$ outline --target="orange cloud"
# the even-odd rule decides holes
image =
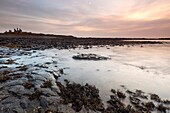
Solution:
[[[143,21],[154,20],[158,19],[167,18],[165,19],[169,18],[170,12],[170,3],[160,3],[158,4],[154,4],[147,6],[142,9],[134,9],[128,12],[126,12],[126,14],[124,16],[125,19],[132,20],[139,20]]]

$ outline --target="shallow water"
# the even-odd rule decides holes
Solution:
[[[68,52],[68,50],[62,50],[62,53],[54,49],[50,51],[58,53],[59,63],[59,67],[70,67],[65,72],[67,75],[63,77],[69,80],[83,84],[88,83],[94,85],[100,89],[101,96],[104,100],[108,100],[110,93],[110,89],[114,88],[117,89],[122,89],[121,85],[125,85],[128,89],[133,90],[139,89],[145,92],[150,93],[155,93],[159,95],[164,99],[170,99],[170,57],[169,50],[170,52],[170,46],[168,45],[164,46],[160,45],[156,45],[148,46],[145,45],[144,47],[137,46],[133,47],[111,47],[110,49],[102,48],[95,48],[86,50],[80,49],[72,50]],[[93,53],[105,56],[108,56],[112,58],[112,60],[102,61],[85,61],[73,60],[71,57],[77,53]]]
[[[122,47],[94,47],[90,49],[81,49],[83,48],[72,50],[74,49],[68,50],[49,49],[42,51],[38,50],[30,55],[17,56],[12,56],[12,59],[17,59],[16,62],[20,64],[26,65],[30,65],[43,64],[47,62],[54,62],[48,65],[49,69],[53,71],[57,70],[56,65],[60,68],[67,68],[64,70],[65,74],[59,80],[67,79],[74,82],[83,84],[88,83],[95,86],[100,89],[100,94],[101,98],[105,101],[109,100],[111,92],[109,91],[113,88],[122,90],[125,89],[120,86],[123,85],[127,88],[133,91],[139,89],[147,93],[154,93],[158,94],[161,98],[166,99],[170,99],[170,52],[169,54],[170,49],[170,45],[165,44],[163,45],[144,45],[143,47],[139,46],[135,46],[129,47],[126,46]],[[71,58],[78,53],[92,53],[104,56],[110,57],[112,60],[97,61],[93,61],[75,60]],[[48,74],[45,70],[39,71],[42,75],[44,73]],[[18,65],[10,65],[12,68]]]

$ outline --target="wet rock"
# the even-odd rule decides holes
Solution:
[[[28,80],[32,81],[30,80],[33,80],[33,76],[30,75],[26,75],[27,79],[28,77]]]
[[[15,62],[15,60],[9,59],[4,62],[0,62],[0,64],[8,64],[6,65],[10,64],[14,64]]]
[[[35,75],[37,76],[33,76],[34,81],[35,80],[46,81],[47,81],[47,78],[44,77],[40,75]]]
[[[13,72],[13,74],[7,71],[3,71],[2,76],[0,76],[0,82],[4,82],[14,79],[21,78],[23,76],[19,74],[14,74]]]
[[[170,100],[163,100],[162,102],[165,104],[169,105],[170,104]]]
[[[14,85],[16,86],[12,86],[9,90],[9,92],[15,95],[30,95],[34,92],[31,90],[25,89],[24,86],[20,85]]]
[[[77,112],[79,112],[82,108],[84,106],[86,110],[91,110],[95,111],[97,110],[99,111],[104,110],[103,103],[101,101],[99,94],[99,90],[94,86],[89,85],[87,84],[83,86],[79,84],[73,83],[72,84],[68,82],[66,83],[66,87],[61,84],[62,83],[57,82],[58,87],[59,87],[61,92],[59,94],[63,99],[63,103],[66,104],[72,103],[72,108]]]
[[[0,95],[0,101],[1,101],[9,97],[11,95]]]
[[[5,58],[5,56],[0,54],[0,58]]]
[[[11,81],[12,79],[25,80],[23,79],[27,80],[25,78],[21,78],[25,75],[22,73],[15,73],[8,75],[11,77]]]
[[[9,67],[7,66],[0,66],[0,69],[7,68]]]
[[[8,75],[4,76],[0,76],[0,81],[1,83],[6,81],[10,79],[10,76],[6,76]]]
[[[27,101],[23,99],[23,100],[20,101],[20,106],[24,109],[26,109],[28,106],[28,102]]]
[[[9,88],[9,86],[22,85],[26,82],[28,81],[26,80],[12,80],[3,84],[5,85],[3,86],[8,86]]]
[[[8,70],[1,71],[0,73],[2,76],[6,76],[11,73],[11,70],[7,69]]]
[[[145,94],[144,96],[144,92],[141,90],[136,90],[135,94],[133,94],[134,97],[138,97],[144,99],[148,99],[148,98]]]
[[[137,104],[133,106],[135,106],[135,108],[139,111],[141,111],[141,113],[150,113],[148,109],[138,104]]]
[[[139,99],[135,97],[129,96],[130,102],[135,105],[138,105],[140,103],[140,99]]]
[[[140,94],[145,93],[141,90],[136,90],[137,95],[138,94]]]
[[[32,82],[29,81],[25,83],[24,82],[23,86],[28,89],[30,89],[35,86],[34,85]]]
[[[122,107],[120,106],[124,106],[124,105],[120,100],[115,98],[114,100],[113,98],[110,100],[106,102],[113,106],[117,108]]]
[[[56,93],[60,93],[60,90],[58,86],[53,86],[52,85],[51,90]]]
[[[40,107],[41,105],[44,109],[45,108],[49,106],[49,104],[45,96],[41,96],[40,99]]]
[[[148,102],[143,105],[149,110],[153,111],[155,107],[154,103],[152,102]]]
[[[127,96],[123,93],[119,91],[117,91],[117,96],[122,99],[125,99],[126,97]]]
[[[39,92],[41,92],[42,95],[49,96],[57,96],[58,94],[53,91],[49,88],[40,88],[36,90]]]
[[[133,108],[131,105],[127,105],[126,109],[129,111],[126,113],[142,113],[134,109]]]
[[[62,69],[60,69],[58,70],[60,74],[64,74],[64,70]]]
[[[135,93],[129,90],[126,91],[126,92],[131,95],[135,95]]]
[[[110,95],[110,98],[113,100],[118,100],[120,99],[116,96],[118,95]]]
[[[107,103],[108,103],[112,106],[107,107],[105,111],[103,112],[106,113],[130,113],[130,111],[126,108],[124,104],[118,100],[110,99],[112,100],[107,101]]]
[[[39,90],[36,91],[28,97],[30,98],[28,99],[32,100],[37,99],[38,100],[39,99],[41,95],[43,95],[42,91],[37,91]]]
[[[106,60],[110,59],[110,58],[102,56],[101,56],[94,54],[81,54],[71,57],[76,60]]]
[[[50,62],[46,62],[47,63],[44,63],[48,65],[52,63]]]
[[[47,64],[43,64],[38,66],[38,67],[42,68],[46,68],[47,70],[48,66]]]
[[[112,89],[111,88],[111,92],[115,94],[116,92],[116,90]]]
[[[159,96],[155,94],[150,94],[150,99],[153,100],[157,102],[161,102],[161,100]]]
[[[51,88],[52,84],[53,85],[51,80],[47,80],[49,81],[45,81],[41,87],[42,88]]]
[[[25,111],[21,108],[20,103],[20,99],[16,98],[18,97],[11,96],[7,98],[0,102],[3,104],[0,106],[1,107],[0,112],[4,113],[8,112],[7,113],[9,112],[10,113],[21,113]]]
[[[162,105],[164,104],[161,104],[157,106],[157,110],[161,112],[166,113],[166,111],[169,109],[166,107]]]
[[[24,66],[20,66],[15,68],[19,68],[19,71],[25,71],[29,68],[25,65]]]

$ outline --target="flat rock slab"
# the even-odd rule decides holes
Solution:
[[[79,54],[72,57],[72,58],[76,60],[107,60],[111,59],[111,58],[98,55],[94,54]]]

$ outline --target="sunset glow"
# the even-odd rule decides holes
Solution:
[[[0,32],[4,32],[5,30],[14,28],[18,27],[24,29],[25,31],[38,32],[60,34],[69,34],[77,36],[91,36],[104,37],[102,36],[109,37],[170,37],[170,2],[166,0],[125,0],[107,0],[107,2],[103,0],[68,0],[70,1],[64,0],[0,0]]]

